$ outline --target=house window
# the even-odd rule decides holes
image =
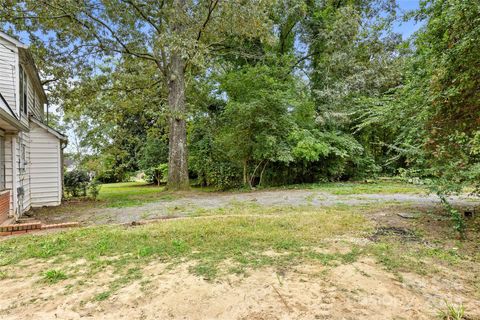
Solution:
[[[27,80],[27,76],[22,66],[20,65],[19,69],[20,77],[20,108],[24,114],[27,114],[28,108],[28,91]]]

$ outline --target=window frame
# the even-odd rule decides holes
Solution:
[[[20,110],[23,114],[28,115],[28,77],[25,70],[21,64],[20,63],[19,70],[20,78],[19,76],[20,88],[20,93],[19,91],[20,97]]]

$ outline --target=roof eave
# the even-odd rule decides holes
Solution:
[[[67,136],[63,134],[52,128],[46,124],[42,122],[33,116],[30,116],[30,121],[34,122],[34,123],[47,131],[51,134],[55,136],[60,140],[64,142],[68,142],[68,140]]]
[[[16,47],[24,49],[28,49],[29,48],[28,45],[27,45],[23,43],[11,36],[10,36],[4,32],[0,31],[0,37],[4,38],[7,41],[15,45]]]
[[[0,108],[0,118],[8,127],[7,126],[7,131],[14,131],[12,132],[21,131],[28,132],[29,130],[28,126],[25,125],[19,121],[8,112],[2,108]]]
[[[35,81],[39,90],[41,93],[42,97],[46,103],[48,103],[48,99],[43,87],[41,80],[39,76],[38,70],[35,64],[33,57],[30,52],[27,46],[27,48],[21,48],[24,54],[27,59],[26,63],[28,63],[28,66],[32,68],[32,72],[34,75]]]

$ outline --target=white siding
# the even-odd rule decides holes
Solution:
[[[60,147],[60,140],[49,132],[30,121],[30,185],[31,205],[34,207],[57,205],[61,204],[61,170]]]
[[[0,37],[0,91],[12,109],[16,111],[16,96],[18,64],[18,50],[14,45]],[[5,109],[10,112],[5,105]]]
[[[37,92],[32,91],[32,95],[31,93],[32,99],[32,104],[30,108],[30,112],[39,120],[43,120],[43,114],[41,110],[42,110],[40,106],[39,96]]]
[[[34,67],[26,62],[30,58],[24,46],[17,47],[18,43],[8,37],[3,38],[0,31],[0,92],[24,127],[29,127],[30,131],[17,132],[13,130],[5,134],[5,187],[11,190],[10,214],[14,214],[14,211],[21,214],[30,209],[31,206],[60,205],[61,201],[62,183],[61,150],[60,141],[57,136],[49,132],[45,128],[30,121],[29,116],[33,115],[36,119],[43,120],[45,99]],[[27,80],[27,102],[28,110],[27,115],[20,111],[19,100],[20,89],[19,84],[19,66],[21,62],[25,71]],[[4,103],[0,103],[0,107],[10,113],[12,112]]]

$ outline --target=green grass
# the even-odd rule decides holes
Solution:
[[[413,272],[422,275],[439,271],[437,266],[442,265],[449,266],[453,268],[458,267],[461,262],[464,262],[469,258],[451,249],[445,249],[440,246],[435,248],[427,246],[417,242],[409,243],[403,243],[394,238],[387,238],[366,247],[364,252],[375,257],[378,262],[383,265],[385,269],[395,274],[402,272]]]
[[[99,227],[81,228],[53,234],[31,235],[13,238],[0,242],[0,272],[7,267],[12,268],[32,259],[42,261],[52,268],[43,275],[47,283],[55,283],[67,277],[59,268],[69,268],[69,276],[81,279],[89,279],[99,272],[113,272],[108,289],[92,298],[98,301],[108,299],[115,291],[133,281],[141,279],[142,275],[141,269],[151,261],[161,262],[173,266],[179,263],[190,261],[190,272],[209,280],[227,273],[245,274],[248,270],[266,266],[283,268],[309,261],[320,261],[324,264],[339,263],[350,263],[356,260],[359,254],[357,250],[344,254],[337,253],[321,254],[316,253],[316,249],[320,247],[327,248],[326,239],[345,236],[363,236],[371,232],[372,228],[369,222],[358,212],[340,209],[333,211],[310,207],[292,209],[256,216],[214,216],[172,220],[136,227],[105,226]],[[85,261],[78,265],[77,261]]]
[[[446,320],[461,320],[465,319],[464,317],[465,313],[465,309],[463,305],[462,304],[458,305],[456,305],[452,304],[447,301],[445,301],[445,305],[446,305],[444,310],[439,310],[439,314],[438,315],[439,319]]]
[[[51,270],[45,271],[43,274],[43,279],[46,283],[53,284],[66,279],[68,278],[66,274],[62,271],[53,269]]]
[[[401,272],[411,272],[422,274],[437,272],[439,264],[450,268],[460,268],[469,259],[475,263],[475,257],[469,258],[451,245],[443,245],[444,237],[432,246],[421,241],[422,234],[428,237],[428,233],[419,233],[418,239],[406,242],[394,235],[382,235],[377,240],[367,243],[348,242],[341,239],[365,239],[374,233],[374,224],[366,213],[381,210],[405,209],[401,206],[380,207],[376,204],[357,206],[336,206],[321,208],[312,206],[296,207],[291,206],[263,207],[254,203],[246,205],[234,203],[230,207],[195,211],[191,218],[164,221],[136,227],[104,226],[74,229],[58,233],[17,237],[0,241],[0,280],[12,277],[25,265],[34,266],[38,264],[49,271],[42,274],[44,283],[54,284],[68,278],[63,270],[68,270],[68,277],[76,279],[75,286],[84,286],[100,272],[106,281],[103,291],[96,293],[91,299],[98,301],[106,300],[116,291],[134,281],[143,281],[143,268],[151,263],[161,263],[168,269],[187,262],[190,272],[208,281],[230,273],[246,275],[255,268],[272,267],[278,270],[288,270],[297,264],[319,263],[327,268],[353,263],[363,256],[371,256],[387,270],[397,276],[401,282]],[[421,230],[420,220],[411,222]]]
[[[176,198],[173,194],[166,192],[164,186],[159,186],[148,184],[145,182],[126,182],[124,183],[120,183],[102,184],[99,194],[98,199],[106,204],[107,207],[131,207],[140,205],[149,202],[163,200],[172,200]]]
[[[274,250],[280,252],[293,252],[300,258],[308,258],[309,250],[322,244],[325,238],[349,234],[357,234],[370,230],[370,225],[361,214],[345,210],[330,211],[311,208],[298,208],[296,212],[292,209],[287,213],[277,215],[224,217],[220,216],[166,221],[160,223],[132,228],[113,226],[82,228],[65,232],[40,236],[27,236],[9,239],[0,243],[0,266],[15,264],[27,259],[33,258],[47,260],[55,258],[68,262],[84,258],[91,262],[100,262],[109,257],[115,257],[107,261],[122,261],[122,263],[143,262],[152,259],[171,261],[178,259],[192,259],[202,263],[212,263],[216,265],[228,259],[232,259],[243,264],[275,264],[274,258],[263,255],[263,251]]]

